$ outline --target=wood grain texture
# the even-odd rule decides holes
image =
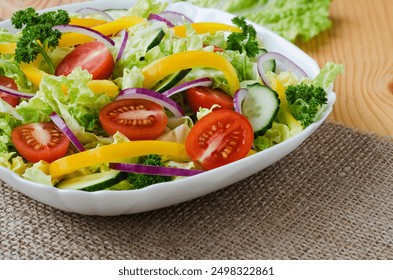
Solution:
[[[332,61],[344,64],[345,72],[338,80],[334,89],[337,94],[337,100],[331,118],[348,126],[385,135],[393,136],[393,30],[391,26],[393,15],[393,0],[333,0],[331,7],[331,16],[333,23],[333,28],[321,34],[307,43],[298,45],[315,59],[321,67],[328,61]]]
[[[337,100],[330,118],[347,126],[377,133],[377,134],[393,136],[393,29],[391,25],[393,17],[393,0],[333,0],[331,7],[331,16],[333,23],[333,28],[319,35],[307,43],[298,43],[298,46],[315,59],[321,67],[328,61],[344,64],[346,73],[338,78],[334,90],[337,94]],[[15,10],[31,6],[39,9],[76,2],[84,2],[81,0],[0,0],[0,18],[9,18]]]

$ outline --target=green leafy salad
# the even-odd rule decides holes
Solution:
[[[0,166],[11,170],[25,179],[61,189],[70,189],[87,191],[140,189],[150,185],[195,175],[236,161],[276,145],[298,134],[319,119],[327,106],[327,92],[336,78],[343,70],[342,65],[328,62],[316,77],[310,78],[305,71],[282,53],[267,49],[263,40],[243,15],[234,16],[231,24],[214,22],[195,22],[182,13],[168,10],[168,3],[151,0],[139,0],[128,10],[99,10],[87,7],[72,13],[62,10],[40,13],[31,8],[16,12],[10,20],[17,33],[0,27]],[[271,4],[264,1],[262,7],[289,8],[291,1],[284,5],[278,0]],[[245,7],[252,7],[253,1],[242,1]],[[230,10],[236,6],[220,7]],[[282,25],[278,16],[277,27]],[[204,3],[219,3],[211,0]]]

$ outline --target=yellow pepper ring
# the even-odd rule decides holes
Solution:
[[[170,74],[186,69],[196,67],[200,67],[213,68],[222,71],[228,83],[230,90],[230,94],[233,96],[236,91],[240,88],[239,80],[236,71],[230,62],[221,55],[213,52],[201,51],[188,51],[174,54],[157,60],[143,68],[142,72],[144,76],[143,87],[151,88],[158,82]]]
[[[144,21],[146,19],[136,16],[126,16],[128,17],[123,17],[116,20],[92,27],[90,28],[101,33],[107,36],[113,35],[124,29],[128,28]],[[69,33],[63,34],[59,42],[59,47],[67,47],[76,45],[95,40],[92,37],[82,34],[71,32]]]
[[[49,173],[53,179],[59,178],[61,176],[78,170],[79,169],[94,165],[110,162],[114,162],[150,154],[154,154],[170,156],[180,160],[188,159],[184,144],[182,144],[171,142],[152,140],[140,140],[142,141],[137,141],[122,143],[108,145],[89,150],[61,158],[51,163],[49,167]]]
[[[238,32],[242,32],[242,30],[234,26],[224,24],[220,23],[210,22],[200,22],[196,23],[191,23],[190,25],[194,31],[198,34],[212,33],[211,34],[215,33],[219,31]],[[171,29],[173,30],[175,35],[181,37],[186,37],[187,35],[187,25],[183,25],[179,26],[176,26]]]
[[[103,92],[110,97],[113,97],[117,95],[119,91],[119,89],[117,85],[111,81],[107,80],[90,80],[87,84],[92,91],[96,93],[101,93]],[[39,86],[43,77],[49,74],[39,69],[32,64],[28,64],[22,63],[20,67],[22,71],[25,75],[34,85]],[[65,87],[63,90],[65,93],[67,90]]]

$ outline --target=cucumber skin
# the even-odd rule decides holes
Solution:
[[[173,78],[169,81],[167,81],[164,85],[160,85],[155,91],[162,93],[172,88],[178,84],[192,69],[185,69],[176,73]]]
[[[150,50],[156,46],[160,44],[165,35],[165,33],[161,28],[160,30],[156,36],[148,46],[146,51],[148,52]]]
[[[90,192],[103,190],[108,188],[114,185],[127,178],[127,174],[123,172],[119,172],[117,175],[102,182],[97,183],[92,185],[82,186],[83,183],[79,182],[80,185],[81,183],[81,188],[75,188],[69,187],[73,185],[71,185],[68,187],[61,187],[65,184],[67,184],[68,180],[61,182],[57,187],[60,189],[69,189],[85,191]],[[89,176],[88,174],[86,177]],[[71,180],[73,179],[68,179]]]
[[[91,192],[103,190],[116,184],[123,180],[127,177],[126,173],[122,172],[120,172],[117,176],[107,181],[83,188],[82,190],[87,192]]]

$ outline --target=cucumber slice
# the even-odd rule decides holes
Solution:
[[[268,60],[263,63],[263,68],[265,71],[266,72],[268,71],[275,72],[276,68],[276,61],[273,59],[269,60]],[[260,49],[260,51],[259,56],[260,56],[267,53],[267,50],[265,49]]]
[[[247,86],[249,95],[244,99],[242,106],[242,110],[244,115],[250,122],[253,128],[255,135],[263,135],[267,129],[271,128],[272,124],[276,117],[279,109],[280,101],[277,93],[269,87],[255,83]]]
[[[156,87],[155,91],[161,93],[162,93],[170,89],[178,84],[192,69],[186,69],[175,73],[164,79],[163,81],[159,82],[158,87]]]
[[[126,178],[125,174],[119,171],[115,170],[111,170],[106,172],[93,174],[89,175],[76,177],[65,180],[59,183],[57,186],[60,189],[64,189],[90,191],[96,191],[105,189],[110,187],[118,183]]]

